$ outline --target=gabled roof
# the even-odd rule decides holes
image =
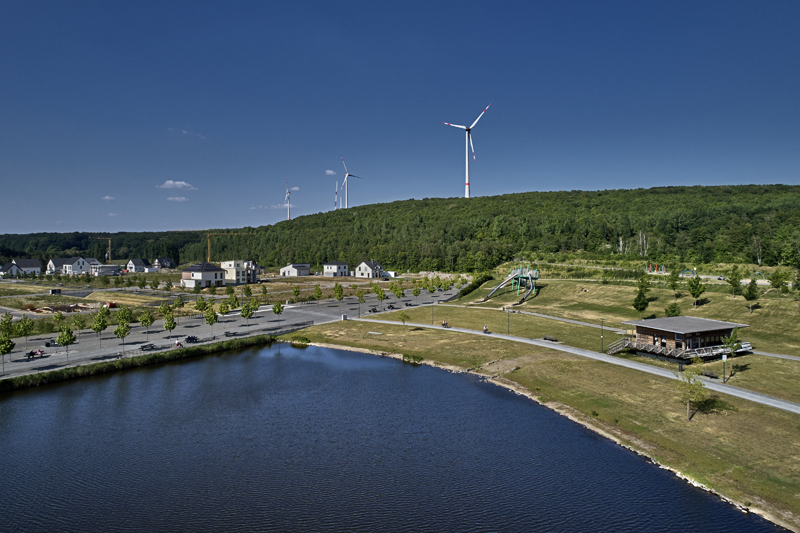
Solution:
[[[310,264],[302,263],[292,263],[283,268],[286,268],[291,267],[296,268],[310,268]]]
[[[343,262],[336,260],[332,261],[331,261],[324,264],[324,266],[347,266],[347,264]]]
[[[165,258],[156,258],[154,262],[154,263],[157,262],[160,264],[161,264],[165,262],[175,263],[169,258]]]
[[[375,261],[365,261],[361,263],[361,264],[365,265],[371,269],[372,270],[382,270],[382,268],[380,264]]]
[[[225,270],[216,265],[210,263],[204,262],[200,262],[185,269],[184,272],[225,272]]]
[[[73,264],[82,259],[81,257],[72,257],[68,258],[52,258],[51,261],[55,268],[60,268],[65,265],[69,264]]]
[[[17,266],[18,269],[19,267],[12,262],[10,262],[0,267],[0,272],[10,272],[13,267]]]
[[[680,316],[676,317],[669,317],[622,322],[622,324],[627,324],[649,328],[664,331],[687,334],[690,333],[699,333],[709,331],[748,327],[750,325],[737,323],[727,322],[695,317]]]
[[[149,267],[151,266],[150,262],[146,259],[137,258],[135,259],[130,259],[129,263],[130,262],[132,262],[134,266],[143,267]]]
[[[41,262],[37,259],[14,259],[12,262],[20,268],[41,268]]]
[[[90,264],[100,264],[100,263],[97,259],[89,257],[88,258],[84,258],[85,261]]]

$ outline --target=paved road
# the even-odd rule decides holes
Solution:
[[[501,339],[544,347],[581,356],[670,379],[677,379],[676,375],[670,370],[633,361],[623,359],[592,351],[558,344],[543,340],[525,338],[496,333],[491,333],[488,337]],[[704,384],[708,389],[724,393],[794,413],[800,415],[800,404],[790,402],[762,394],[703,378]],[[453,327],[449,327],[445,330],[482,336],[486,337],[487,335],[479,331]],[[406,323],[406,325],[433,329],[446,329],[439,326],[433,326],[429,324]],[[388,321],[363,318],[359,321],[387,324]]]
[[[785,359],[797,361],[800,361],[800,357],[780,354],[771,353],[755,350],[751,351],[753,353],[770,357]]]

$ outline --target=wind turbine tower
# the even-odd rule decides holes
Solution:
[[[286,191],[285,202],[287,206],[287,220],[291,220],[290,215],[290,191],[288,187],[288,180],[286,180]]]
[[[335,193],[334,210],[337,210],[338,198],[338,192],[339,188],[338,184],[338,180],[337,179],[335,186]]]
[[[348,172],[347,168],[342,156],[340,154],[340,158],[342,162],[345,169],[345,177],[342,186],[345,192],[345,209],[349,208],[348,185],[349,177],[353,177],[355,178],[362,179],[360,177],[353,175]]]
[[[469,154],[471,146],[473,158],[476,162],[475,154],[471,136],[471,131],[476,125],[485,112],[486,112],[491,105],[491,102],[473,123],[470,127],[448,123],[443,123],[443,124],[465,130],[466,134],[466,157],[465,159],[466,169],[465,198],[470,198],[469,168]]]

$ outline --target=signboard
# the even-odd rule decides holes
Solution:
[[[726,362],[727,358],[727,354],[723,352],[722,357],[723,362]]]

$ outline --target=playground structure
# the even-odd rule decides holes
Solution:
[[[648,264],[646,267],[646,272],[649,274],[666,274],[666,270],[665,265],[652,264]]]
[[[518,305],[524,302],[531,294],[536,295],[536,283],[539,277],[539,270],[525,266],[512,269],[506,279],[491,291],[487,297],[481,301],[486,302],[491,296],[500,289],[506,287],[510,282],[512,290],[516,290],[518,296],[524,288],[526,291],[520,300],[514,305]]]
[[[685,278],[686,277],[687,277],[686,273],[688,272],[692,274],[691,278],[692,277],[697,277],[697,275],[696,271],[688,269],[686,270],[685,270],[681,273],[681,277]]]

